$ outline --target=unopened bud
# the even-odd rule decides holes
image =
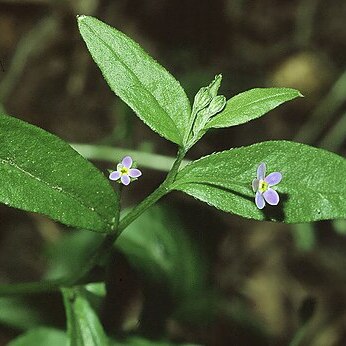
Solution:
[[[193,105],[196,110],[201,110],[206,107],[208,106],[212,99],[212,97],[207,87],[202,87],[198,92],[195,97],[194,100],[194,105]]]
[[[225,96],[221,95],[217,95],[219,96],[215,96],[211,101],[207,109],[209,117],[211,117],[222,111],[226,104],[226,100]]]
[[[222,79],[222,75],[220,74],[218,75],[216,75],[213,81],[208,86],[210,94],[214,97],[216,96],[220,87]]]

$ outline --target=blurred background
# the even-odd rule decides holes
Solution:
[[[228,98],[250,88],[280,86],[298,88],[306,97],[285,104],[262,118],[238,127],[211,131],[189,152],[188,159],[194,159],[212,152],[272,139],[294,140],[330,150],[342,156],[346,154],[346,2],[341,0],[256,0],[173,1],[165,0],[79,0],[75,1],[29,0],[0,0],[0,106],[3,112],[41,127],[71,143],[84,144],[75,147],[105,173],[130,149],[144,176],[123,192],[122,205],[127,208],[143,199],[164,179],[168,159],[176,154],[176,147],[161,138],[142,123],[124,103],[112,93],[92,60],[78,31],[75,15],[81,14],[93,15],[122,31],[139,43],[180,81],[191,100],[201,86],[205,86],[219,73],[224,74],[220,92]],[[98,307],[103,324],[108,334],[118,337],[130,334],[140,334],[152,339],[166,338],[172,341],[209,345],[304,345],[325,346],[346,345],[346,220],[299,225],[287,225],[247,220],[215,210],[180,193],[173,193],[132,227],[117,247],[106,278],[108,294]],[[87,232],[74,232],[42,216],[19,211],[0,205],[0,283],[24,282],[59,276],[77,263],[83,263],[97,235]],[[41,324],[65,328],[64,310],[58,293],[18,298],[0,298],[0,345],[6,345],[14,336]]]

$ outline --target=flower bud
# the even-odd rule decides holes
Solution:
[[[197,111],[202,109],[208,106],[212,99],[212,97],[209,91],[208,87],[202,87],[198,92],[195,97],[194,100],[194,104],[193,106]]]
[[[221,95],[217,95],[219,96],[215,96],[211,101],[207,109],[209,117],[211,117],[222,111],[226,104],[226,100],[225,96]]]
[[[208,86],[210,94],[214,97],[217,95],[219,88],[221,84],[222,79],[222,75],[220,74],[218,75],[216,75],[213,81]]]

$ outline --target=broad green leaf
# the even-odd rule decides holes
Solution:
[[[131,264],[142,272],[155,282],[166,283],[172,292],[176,297],[185,298],[194,294],[199,290],[203,290],[205,283],[205,263],[199,253],[197,246],[191,242],[184,231],[184,227],[174,214],[172,210],[168,211],[162,207],[154,206],[147,211],[132,223],[121,235],[115,244],[117,248],[125,254]]]
[[[178,81],[166,70],[146,53],[138,44],[121,32],[95,18],[87,16],[78,16],[79,30],[92,56],[110,87],[123,101],[127,103],[140,118],[152,129],[170,141],[181,145],[187,126],[190,113],[190,106],[187,96]]]
[[[13,207],[33,212],[44,214],[62,223],[79,228],[84,228],[99,232],[110,232],[118,218],[118,199],[107,179],[89,162],[82,157],[66,143],[57,137],[39,128],[17,119],[0,114],[0,202]]]
[[[68,346],[68,339],[66,333],[60,330],[51,328],[41,327],[39,328],[33,329],[21,335],[9,343],[8,346]]]
[[[220,128],[234,126],[248,122],[261,116],[285,102],[296,98],[302,96],[299,91],[289,88],[256,88],[241,93],[228,100],[226,106],[223,111],[218,114],[213,118],[210,121],[207,125],[208,128]]]
[[[86,298],[82,288],[65,288],[61,290],[63,291],[64,302],[67,318],[67,328],[71,346],[104,346],[109,345],[109,342],[97,315],[92,308]]]
[[[266,220],[281,221],[289,223],[299,223],[325,219],[346,218],[346,159],[330,152],[312,147],[303,144],[285,141],[270,141],[213,154],[193,162],[181,170],[178,174],[173,188],[182,191],[222,210],[257,220]],[[267,164],[267,174],[276,171],[282,172],[283,179],[276,187],[281,199],[278,206],[267,206],[262,210],[257,209],[254,200],[254,193],[251,186],[252,181],[256,176],[256,170],[261,161]]]

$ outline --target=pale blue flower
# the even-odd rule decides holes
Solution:
[[[117,170],[110,173],[109,175],[109,179],[115,181],[120,180],[123,185],[129,185],[131,181],[136,179],[142,175],[142,173],[139,169],[133,168],[131,168],[133,163],[133,159],[129,156],[127,156],[122,159],[122,162],[117,165]]]
[[[267,176],[265,176],[266,172],[266,163],[261,163],[257,169],[257,178],[253,179],[252,185],[253,191],[256,192],[255,199],[255,204],[259,209],[263,209],[266,203],[266,202],[271,205],[277,205],[279,202],[279,196],[277,192],[273,189],[271,187],[278,184],[282,179],[282,174],[279,172],[275,172],[271,173]]]

